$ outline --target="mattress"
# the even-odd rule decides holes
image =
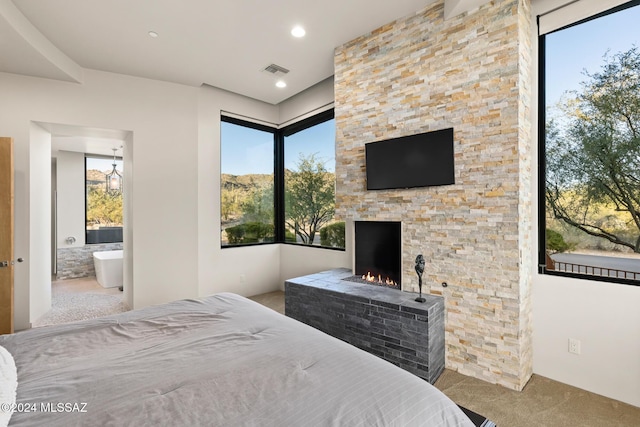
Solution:
[[[119,426],[123,425],[230,426],[474,426],[453,402],[429,383],[387,362],[312,328],[235,294],[224,293],[205,298],[184,300],[93,320],[34,329],[0,337],[0,345],[13,355],[18,372],[17,407],[9,422],[9,426]]]

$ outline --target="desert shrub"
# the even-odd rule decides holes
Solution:
[[[237,244],[242,243],[245,234],[245,230],[244,223],[236,226],[226,228],[225,231],[228,240],[230,244]]]
[[[553,253],[564,252],[574,249],[574,245],[567,243],[562,235],[558,232],[554,230],[547,228],[545,233],[546,235],[546,249]]]
[[[327,246],[345,248],[345,222],[337,222],[324,227],[320,230],[321,246]]]
[[[239,244],[256,243],[266,241],[273,241],[274,225],[272,224],[267,224],[259,222],[250,222],[226,228],[225,231],[230,244]]]

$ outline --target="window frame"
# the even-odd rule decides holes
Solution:
[[[231,248],[237,248],[255,246],[269,245],[277,243],[277,208],[278,190],[276,182],[277,169],[275,165],[277,158],[275,151],[274,152],[274,242],[256,242],[241,244],[229,244],[225,245],[221,242],[220,246],[222,249]],[[277,128],[266,125],[220,114],[220,121],[232,124],[270,133],[273,135],[274,143],[274,151],[276,148],[276,144],[275,144]],[[222,157],[220,157],[220,176],[222,176]],[[222,204],[222,193],[220,193],[219,203]],[[222,147],[222,137],[220,140],[220,151]],[[219,219],[221,221],[221,215]]]
[[[538,36],[538,107],[537,111],[538,153],[538,258],[538,273],[547,275],[626,285],[640,286],[640,280],[607,276],[592,275],[584,273],[550,270],[546,269],[546,194],[546,172],[547,168],[546,159],[546,41],[546,35],[551,34],[633,7],[640,5],[640,0],[633,0],[623,4],[566,25]],[[539,27],[540,15],[537,19]]]
[[[124,225],[121,227],[123,231],[123,239],[119,241],[113,242],[106,242],[88,243],[88,237],[87,223],[88,217],[88,204],[87,171],[88,173],[87,164],[87,158],[98,159],[103,159],[113,161],[113,157],[111,156],[96,154],[85,153],[84,158],[84,233],[85,245],[97,245],[120,244],[124,244]],[[123,157],[119,156],[115,156],[115,160],[123,162],[124,161]],[[105,184],[106,186],[106,179]],[[124,169],[124,163],[123,166]]]
[[[331,108],[283,127],[270,126],[236,118],[221,113],[220,118],[221,122],[225,122],[268,132],[273,133],[274,143],[274,242],[264,242],[250,243],[239,245],[221,245],[221,249],[276,244],[283,244],[322,249],[342,251],[347,250],[344,248],[316,245],[308,245],[301,243],[285,241],[285,179],[284,175],[285,165],[284,155],[285,147],[285,137],[290,136],[296,133],[335,118],[334,108]]]

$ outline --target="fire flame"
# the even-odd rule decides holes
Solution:
[[[397,284],[392,280],[388,277],[384,280],[382,279],[381,275],[376,276],[378,277],[372,276],[369,271],[366,275],[362,275],[362,280],[365,280],[369,282],[376,282],[380,284],[385,284],[391,286],[397,286]]]

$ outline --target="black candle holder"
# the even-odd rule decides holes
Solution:
[[[425,263],[425,259],[421,253],[415,258],[415,270],[418,276],[419,293],[419,297],[414,300],[418,302],[423,303],[427,300],[422,297],[422,275],[424,271]]]

